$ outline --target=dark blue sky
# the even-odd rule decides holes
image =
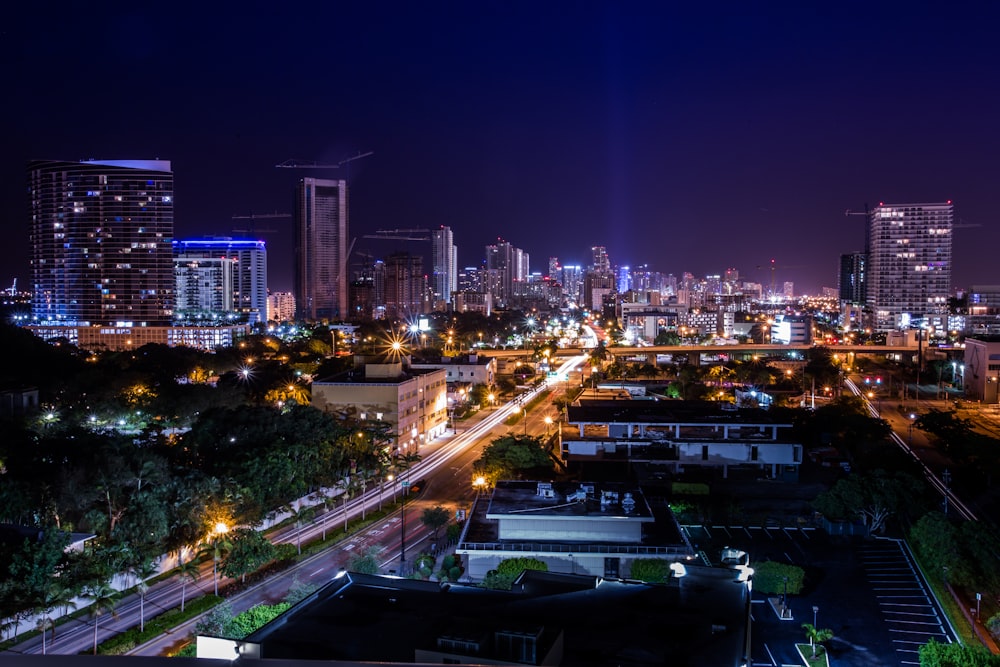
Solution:
[[[360,251],[427,250],[420,243],[375,245],[361,237],[378,229],[452,226],[462,264],[479,263],[483,246],[500,236],[531,253],[533,270],[546,270],[548,256],[585,265],[592,245],[606,245],[612,261],[701,276],[735,267],[749,278],[770,283],[769,260],[776,258],[776,281],[794,280],[797,293],[835,285],[839,254],[863,249],[863,219],[843,215],[866,204],[953,200],[961,228],[955,234],[954,286],[996,283],[993,260],[1000,238],[993,212],[999,208],[1000,47],[994,35],[1000,11],[994,3],[755,3],[585,2],[138,3],[17,3],[0,21],[4,140],[0,158],[0,224],[7,234],[0,283],[28,284],[28,229],[24,170],[27,159],[160,158],[174,162],[177,236],[231,233],[232,215],[292,210],[292,183],[303,175],[350,178],[352,186],[351,230]],[[281,231],[267,235],[272,289],[291,288],[291,227],[288,219],[258,223]],[[333,162],[367,150],[375,153],[338,171],[308,172],[273,168],[288,157]]]

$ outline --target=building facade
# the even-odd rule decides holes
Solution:
[[[881,332],[920,326],[929,316],[945,314],[951,289],[953,226],[953,204],[949,201],[942,203],[926,203],[890,205],[881,203],[869,212],[870,242],[867,279],[867,303],[873,318],[873,328]]]
[[[312,321],[335,320],[347,317],[349,312],[348,287],[349,212],[347,184],[345,180],[330,180],[304,177],[297,186],[295,204],[295,290],[298,318]]]
[[[432,231],[431,238],[433,310],[445,311],[450,309],[452,301],[452,293],[458,290],[457,247],[454,243],[451,227],[442,226],[438,229]]]
[[[224,317],[230,314],[252,325],[265,322],[267,317],[267,257],[265,241],[225,238],[206,238],[174,241],[173,247],[177,287],[176,309],[178,316],[194,307],[209,305],[222,311],[212,310],[209,314]]]
[[[409,368],[400,361],[391,361],[383,363],[367,363],[345,373],[313,382],[310,405],[326,412],[350,413],[356,418],[374,420],[388,423],[395,440],[393,445],[399,454],[417,453],[421,445],[444,434],[447,427],[447,397],[446,374],[443,369],[419,370]]]
[[[170,325],[173,313],[175,284],[171,243],[174,229],[174,179],[169,160],[95,160],[79,162],[65,161],[32,161],[28,167],[32,256],[32,322],[37,325],[93,326],[118,325],[133,327]]]

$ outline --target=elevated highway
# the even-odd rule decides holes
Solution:
[[[646,357],[649,362],[655,364],[657,355],[686,355],[692,363],[700,363],[702,356],[715,356],[724,354],[734,359],[750,359],[756,357],[788,357],[793,355],[803,359],[807,351],[820,346],[809,344],[748,343],[728,345],[668,345],[646,346],[610,346],[605,349],[613,358],[628,357]],[[898,354],[915,355],[919,353],[918,345],[838,345],[826,346],[833,354],[875,355],[882,356]],[[526,358],[534,354],[532,349],[483,349],[478,352],[485,356],[501,358]],[[574,347],[557,349],[556,356],[574,356],[591,353],[592,349]],[[965,351],[960,348],[946,348],[949,356],[960,359]],[[924,355],[931,351],[940,351],[940,348],[925,348]]]

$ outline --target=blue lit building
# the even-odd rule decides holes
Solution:
[[[237,320],[253,325],[266,322],[267,306],[266,246],[264,241],[216,237],[173,241],[176,302],[175,307],[176,319],[186,322]]]
[[[32,323],[47,326],[92,326],[99,325],[139,327],[168,325],[172,319],[174,282],[171,244],[174,225],[173,191],[174,181],[169,160],[93,160],[89,161],[31,161],[28,166],[32,255]]]

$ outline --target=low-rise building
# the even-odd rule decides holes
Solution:
[[[424,370],[443,369],[446,374],[446,379],[449,384],[471,385],[480,384],[488,386],[495,384],[495,377],[497,370],[497,359],[477,354],[469,354],[450,357],[441,357],[440,361],[434,362],[424,361],[411,363],[411,368],[415,370]]]
[[[345,572],[276,619],[242,640],[198,637],[198,657],[236,658],[235,665],[254,664],[257,659],[288,665],[322,660],[325,664],[397,664],[542,665],[584,667],[603,665],[708,665],[728,667],[750,664],[750,588],[745,564],[715,566],[693,565],[675,568],[666,584],[651,584],[589,576],[527,571],[516,580],[511,591]]]
[[[347,372],[312,382],[311,405],[326,412],[332,412],[351,417],[385,422],[390,425],[390,432],[396,439],[395,446],[400,454],[417,452],[421,445],[444,434],[447,426],[447,397],[446,374],[443,369],[418,370],[408,366],[401,360],[378,363],[363,363]]]
[[[503,560],[513,558],[533,558],[544,561],[550,571],[608,577],[629,577],[634,559],[657,558],[689,562],[696,554],[665,502],[651,507],[639,488],[621,483],[565,483],[500,481],[490,493],[478,497],[455,552],[462,557],[467,579],[480,581]]]
[[[772,478],[797,481],[803,447],[792,435],[793,423],[777,421],[768,411],[757,408],[736,408],[731,403],[695,401],[582,400],[567,408],[567,424],[562,429],[562,455],[566,461],[593,461],[640,462],[669,468],[673,473],[682,473],[686,467],[717,468],[725,478],[732,467],[747,467],[764,471]]]

